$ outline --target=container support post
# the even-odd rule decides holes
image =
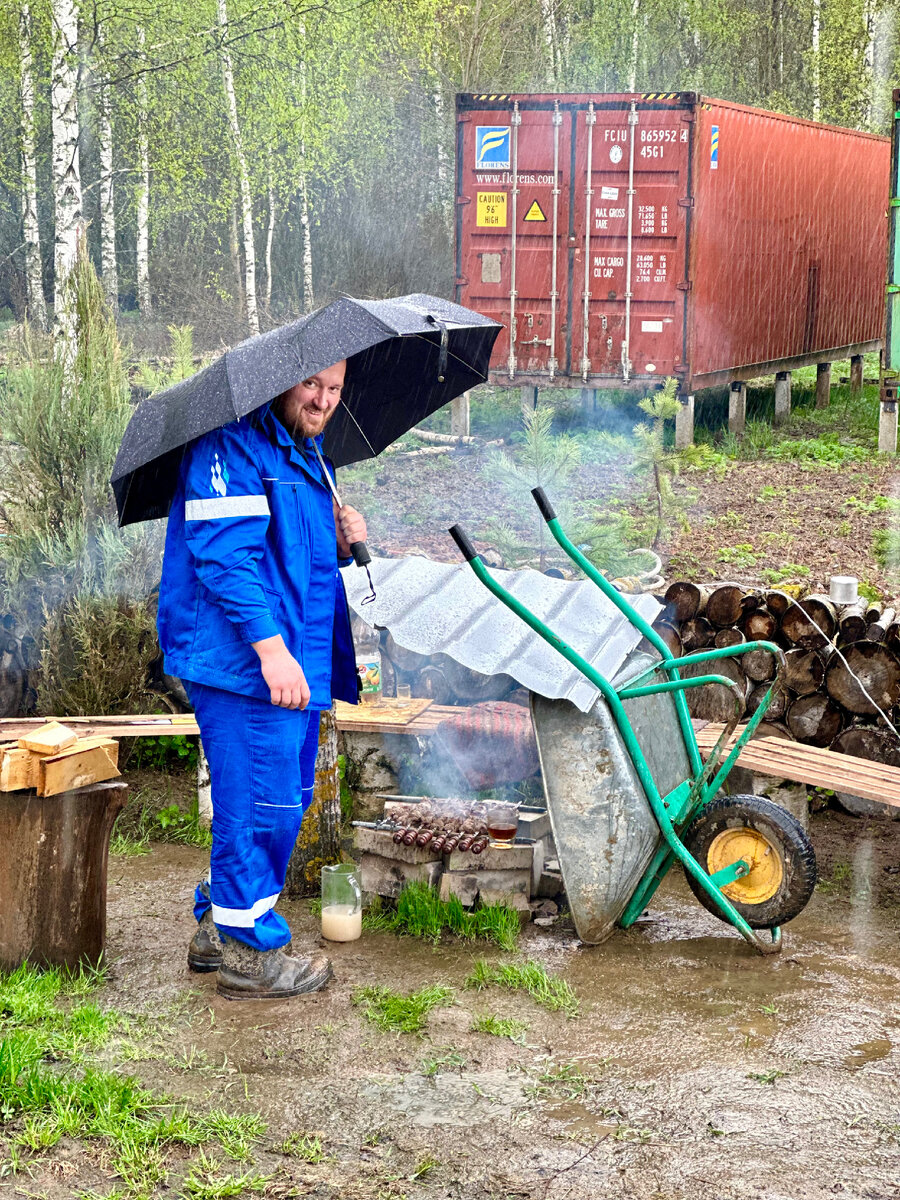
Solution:
[[[882,383],[879,423],[879,434],[878,447],[879,453],[896,454],[897,450],[898,428],[898,384],[896,378],[892,380],[886,380]]]
[[[776,426],[782,425],[789,419],[791,410],[791,372],[787,371],[776,372],[775,381],[775,401],[774,422]]]
[[[553,382],[558,368],[558,359],[556,353],[558,290],[558,222],[560,189],[559,184],[559,141],[562,116],[559,110],[559,102],[555,101],[554,106],[553,126],[554,144],[553,203],[552,227],[551,276],[551,313],[550,346],[548,365],[549,378]]]
[[[634,160],[636,133],[638,118],[636,103],[632,101],[628,117],[629,133],[629,168],[627,225],[625,315],[625,328],[621,354],[624,382],[629,382],[632,366],[630,351],[632,280],[633,233],[635,187],[634,186]]]
[[[816,408],[821,409],[828,408],[830,401],[831,373],[831,363],[820,363],[817,364],[816,383]]]
[[[591,366],[589,355],[589,314],[591,267],[590,250],[593,189],[592,185],[593,167],[593,139],[596,116],[592,101],[586,115],[587,137],[587,149],[585,191],[585,230],[584,263],[583,318],[583,337],[581,371],[583,383],[587,383]]]
[[[515,102],[513,111],[510,117],[512,146],[511,228],[510,271],[510,314],[508,372],[510,380],[514,379],[516,372],[516,301],[517,297],[516,282],[517,223],[518,179],[518,135],[521,118],[518,102]]]
[[[678,397],[681,407],[675,418],[675,450],[681,450],[693,444],[694,438],[694,416],[695,400],[693,394],[680,393]]]
[[[729,405],[728,426],[729,432],[738,436],[742,435],[745,429],[746,421],[746,383],[742,381],[736,381],[731,384],[729,395]]]
[[[852,355],[850,361],[850,396],[854,399],[859,397],[862,391],[863,385],[863,371],[864,359],[862,355]]]

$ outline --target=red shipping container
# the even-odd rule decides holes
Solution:
[[[606,387],[678,376],[682,392],[879,350],[883,339],[890,139],[683,93],[457,96],[456,299],[504,324],[492,358],[492,379],[497,383]]]

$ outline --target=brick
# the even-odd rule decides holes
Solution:
[[[389,898],[396,899],[402,889],[407,883],[420,880],[437,887],[441,874],[441,861],[436,861],[417,864],[408,864],[393,858],[389,859],[378,854],[364,853],[360,861],[361,886],[363,891]]]
[[[423,848],[394,843],[392,833],[358,826],[355,830],[355,844],[359,852],[377,854],[405,864],[418,864],[441,861],[441,855],[429,850],[427,846]]]
[[[534,852],[531,843],[527,844],[515,844],[507,849],[498,850],[489,845],[481,855],[474,855],[469,852],[461,853],[457,851],[445,856],[445,869],[474,871],[491,870],[531,870]]]

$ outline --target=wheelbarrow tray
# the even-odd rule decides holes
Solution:
[[[531,693],[531,706],[546,799],[565,889],[579,938],[587,944],[600,944],[610,936],[664,839],[610,710],[601,695],[586,714],[566,700],[553,700]],[[662,796],[693,777],[671,692],[624,700],[624,708]],[[659,660],[657,656],[634,650],[612,682],[618,690]]]

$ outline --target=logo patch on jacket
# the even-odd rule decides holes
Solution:
[[[211,466],[211,474],[210,491],[221,497],[225,497],[227,493],[227,486],[229,479],[226,463],[224,459],[220,462],[218,454],[215,454],[213,463]]]

